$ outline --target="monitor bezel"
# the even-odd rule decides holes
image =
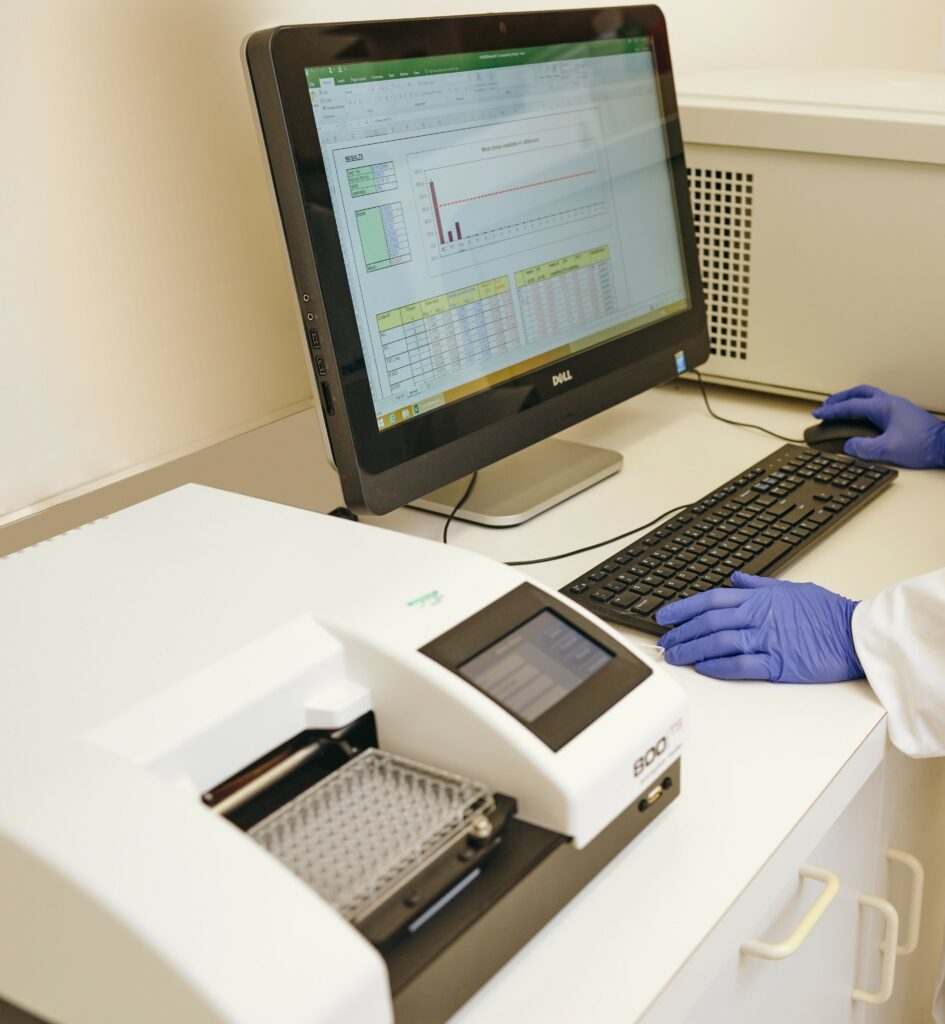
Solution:
[[[346,503],[354,511],[382,514],[677,375],[679,351],[690,368],[709,357],[704,304],[664,18],[657,7],[647,6],[280,27],[254,34],[247,42],[246,56],[302,312],[314,381]],[[591,41],[617,33],[649,37],[655,62],[680,238],[691,305],[690,309],[436,409],[384,431],[379,431],[305,75],[308,67]],[[555,386],[553,376],[569,369],[570,380]]]

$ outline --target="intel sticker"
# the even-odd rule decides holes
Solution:
[[[679,374],[686,372],[687,368],[686,360],[684,351],[677,351],[674,355],[676,372]]]

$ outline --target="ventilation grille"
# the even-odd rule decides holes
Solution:
[[[700,255],[700,266],[706,301],[711,355],[742,360],[747,359],[749,331],[748,327],[753,185],[753,175],[749,173],[701,168],[687,168],[694,224]]]

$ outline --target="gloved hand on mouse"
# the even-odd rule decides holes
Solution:
[[[853,457],[887,462],[907,468],[945,468],[945,423],[904,398],[888,394],[880,389],[869,385],[860,385],[829,396],[821,407],[813,411],[814,416],[827,422],[839,419],[867,419],[883,430],[876,438],[862,437],[851,437],[844,445],[844,452]]]

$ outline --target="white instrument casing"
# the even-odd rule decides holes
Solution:
[[[260,846],[202,805],[199,795],[306,728],[333,728],[373,709],[382,748],[477,779],[517,799],[521,818],[569,836],[580,849],[653,785],[680,755],[686,701],[679,686],[641,651],[632,651],[653,670],[650,676],[556,752],[468,682],[419,652],[424,646],[526,581],[521,572],[468,552],[293,508],[189,485],[0,562],[0,615],[5,635],[0,656],[0,773],[15,784],[0,802],[0,876],[6,880],[0,929],[0,996],[39,1013],[76,1022],[222,1021],[279,1024],[340,1020],[387,1021],[393,1017],[384,961],[370,944]],[[634,646],[595,619],[620,648]]]

